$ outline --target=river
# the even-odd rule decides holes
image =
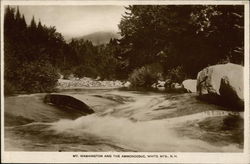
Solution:
[[[4,149],[7,151],[88,151],[95,152],[106,151],[153,152],[243,152],[243,122],[235,129],[231,130],[225,129],[223,124],[223,120],[230,115],[237,115],[243,118],[243,112],[231,112],[230,109],[202,102],[196,99],[196,95],[188,93],[182,94],[174,94],[147,92],[125,91],[114,89],[88,89],[84,90],[71,90],[59,92],[62,94],[69,95],[81,100],[91,107],[96,113],[84,116],[80,111],[62,109],[43,103],[44,93],[36,94],[12,96],[5,98],[5,110],[4,114],[5,134],[5,145]]]

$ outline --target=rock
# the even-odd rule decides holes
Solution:
[[[191,93],[195,93],[196,91],[197,80],[189,79],[185,80],[182,82],[182,84],[183,88],[187,90],[187,92]]]
[[[171,79],[167,79],[164,84],[165,90],[167,92],[179,93],[183,93],[187,91],[183,88],[183,86],[178,83],[173,82]]]
[[[167,88],[170,89],[171,88],[172,80],[171,79],[167,79],[165,82],[164,88],[165,86],[166,90]]]
[[[67,79],[72,80],[76,79],[75,78],[73,74],[70,74],[67,78]]]
[[[122,85],[127,88],[131,87],[131,84],[128,80],[127,82]]]
[[[243,89],[244,84],[244,80],[243,75],[244,71],[244,67],[236,64],[229,63],[227,64],[223,64],[211,66],[208,67],[199,72],[197,76],[197,91],[199,95],[199,97],[203,99],[204,100],[223,105],[234,107],[238,109],[240,109],[244,108],[244,92],[243,94],[244,88]]]
[[[151,86],[151,87],[160,91],[164,91],[165,89],[165,81],[160,81],[160,79],[157,83],[153,83]]]
[[[173,83],[166,85],[169,87],[165,89],[167,92],[182,93],[186,92],[186,90],[182,87],[183,86],[178,83]]]
[[[83,102],[73,97],[67,95],[53,94],[48,94],[44,97],[44,101],[45,103],[54,105],[58,107],[70,109],[74,109],[82,112],[86,114],[90,114],[94,113],[94,110],[92,109],[87,105]]]
[[[100,75],[99,77],[98,75],[95,80],[97,80],[97,81],[101,79]]]
[[[172,83],[171,85],[171,89],[176,89],[177,90],[178,89],[182,89],[182,86],[178,83]]]
[[[164,87],[166,82],[164,81],[158,81],[157,84],[157,88],[162,87]]]
[[[157,83],[154,83],[150,86],[153,88],[157,88]]]
[[[58,82],[57,88],[62,89],[76,88],[87,87],[93,88],[94,87],[106,87],[111,88],[109,87],[115,88],[113,87],[117,88],[124,87],[123,83],[122,82],[118,80],[112,81],[98,81],[95,79],[84,77],[80,79],[78,78],[70,79],[72,80],[59,79]],[[125,84],[128,86],[131,84],[129,83]]]
[[[59,73],[59,79],[63,79],[65,77],[63,75]]]

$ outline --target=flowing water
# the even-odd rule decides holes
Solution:
[[[180,152],[242,152],[242,144],[236,141],[230,140],[231,133],[216,131],[217,132],[206,131],[199,126],[202,121],[210,119],[214,122],[214,118],[221,121],[225,117],[230,114],[244,115],[241,113],[233,113],[228,111],[228,109],[214,105],[205,103],[197,100],[194,94],[174,94],[112,90],[94,90],[82,90],[61,92],[61,94],[70,95],[81,100],[90,106],[96,113],[84,117],[80,111],[62,109],[43,103],[44,94],[23,95],[7,97],[5,99],[5,150],[8,151],[103,151],[132,151],[155,152],[153,151]]]

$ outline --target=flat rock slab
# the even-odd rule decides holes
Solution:
[[[44,102],[48,104],[51,104],[56,106],[70,109],[74,109],[85,113],[86,114],[90,114],[94,113],[94,110],[92,109],[87,105],[83,102],[73,97],[68,95],[54,94],[47,94],[44,98]]]

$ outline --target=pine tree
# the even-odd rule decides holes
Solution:
[[[43,30],[43,27],[40,20],[39,20],[37,28],[39,29],[37,30]]]
[[[13,29],[14,26],[15,28],[15,11],[12,7],[11,9],[10,6],[7,6],[6,11],[5,9],[4,22],[4,35],[7,36],[12,37],[10,36],[14,34],[11,33],[13,33],[12,29]]]
[[[47,91],[52,89],[56,83],[57,79],[57,73],[55,67],[50,63],[52,63],[47,56],[46,51],[60,58],[59,53],[63,49],[57,48],[61,46],[54,47],[54,45],[60,45],[64,42],[56,42],[59,40],[52,39],[49,43],[41,41],[41,31],[45,33],[49,36],[56,38],[55,34],[56,30],[53,29],[54,33],[49,33],[52,31],[46,30],[42,30],[47,27],[42,27],[40,20],[37,26],[34,17],[33,17],[30,24],[28,28],[23,14],[22,18],[18,7],[15,9],[8,6],[5,13],[4,20],[4,43],[5,77],[4,76],[5,84],[5,91],[10,91],[10,89],[32,92],[42,92]]]
[[[21,19],[20,10],[19,12],[19,8],[18,6],[16,10],[18,10],[16,12],[15,19],[17,23],[19,23]]]
[[[212,64],[216,64],[227,58],[232,62],[240,64],[244,57],[243,48],[244,28],[243,24],[244,20],[244,10],[242,5],[217,5],[191,5],[187,6],[181,5],[164,5],[160,6],[154,5],[135,5],[133,6],[126,7],[127,10],[120,23],[119,26],[122,38],[120,42],[122,49],[121,54],[121,58],[128,63],[126,67],[128,72],[138,67],[139,67],[156,62],[164,65],[166,73],[170,70],[179,66],[181,66],[190,76],[195,77],[198,71],[207,66]]]
[[[22,28],[24,29],[28,28],[27,27],[26,21],[24,15],[22,15],[21,22],[22,23],[20,23]]]
[[[34,16],[33,15],[30,25],[30,29],[32,30],[36,30],[37,27]]]

